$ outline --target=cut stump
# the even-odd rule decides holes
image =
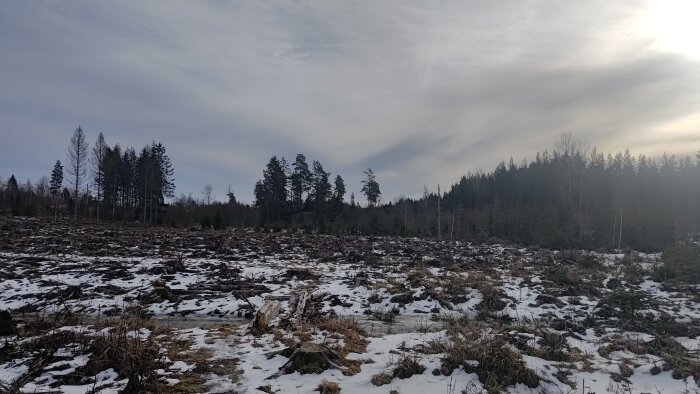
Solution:
[[[336,353],[325,346],[309,342],[302,342],[279,352],[273,353],[272,355],[280,354],[290,359],[280,368],[277,373],[267,378],[273,379],[283,375],[295,372],[302,374],[318,374],[329,369],[337,369],[346,372],[346,369],[336,363],[341,359]]]
[[[266,300],[262,307],[259,309],[250,325],[250,330],[252,334],[258,336],[269,332],[270,330],[269,324],[278,314],[280,310],[280,302],[275,300]]]

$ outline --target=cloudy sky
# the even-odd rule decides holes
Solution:
[[[164,142],[175,165],[177,193],[191,193],[199,199],[203,185],[210,183],[221,200],[228,183],[243,201],[252,201],[252,189],[269,157],[276,154],[292,159],[298,151],[322,162],[327,172],[341,175],[358,196],[363,168],[374,168],[387,201],[401,194],[419,196],[424,186],[448,185],[470,170],[491,168],[511,155],[518,161],[550,146],[557,135],[566,130],[607,152],[629,147],[634,153],[658,154],[664,151],[688,154],[700,149],[700,23],[700,3],[696,1],[408,1],[76,1],[5,1],[0,3],[0,176],[36,179],[49,173],[55,159],[65,160],[69,137],[78,123],[84,127],[91,145],[100,131],[110,143],[139,147],[153,140]]]

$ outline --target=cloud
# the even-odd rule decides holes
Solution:
[[[92,141],[102,131],[109,141],[139,147],[153,140],[164,142],[174,160],[178,192],[198,194],[207,182],[221,191],[230,183],[244,201],[252,201],[252,188],[270,155],[283,155],[292,160],[298,151],[322,162],[326,170],[344,175],[350,190],[359,195],[362,170],[372,165],[388,201],[400,194],[421,195],[424,183],[449,185],[470,169],[487,169],[512,155],[517,161],[549,146],[557,134],[568,130],[609,151],[631,146],[645,153],[658,153],[660,146],[652,142],[692,135],[700,126],[700,63],[679,53],[661,52],[646,33],[635,29],[647,5],[598,1],[581,3],[551,2],[389,1],[358,3],[302,1],[276,2],[75,2],[60,3],[18,2],[5,3],[0,18],[0,71],[0,175],[36,178],[49,172],[55,159],[64,159],[70,133],[80,123]]]

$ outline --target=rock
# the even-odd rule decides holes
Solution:
[[[553,320],[550,326],[553,330],[561,331],[574,332],[585,336],[586,331],[585,327],[582,326],[574,321],[569,321],[561,319]]]
[[[547,304],[554,305],[560,308],[564,306],[565,306],[565,302],[564,302],[558,298],[552,295],[546,294],[540,294],[535,299],[537,306],[541,306]]]
[[[303,268],[289,268],[284,275],[287,279],[294,279],[302,281],[303,280],[316,280],[320,277],[309,269]]]
[[[60,299],[65,300],[71,300],[80,299],[82,294],[82,290],[80,286],[70,285],[64,289],[60,290],[57,294]]]
[[[401,294],[393,296],[390,300],[392,302],[397,303],[403,305],[408,304],[414,301],[413,295],[410,293],[403,293],[405,294]]]
[[[325,301],[328,301],[330,306],[338,306],[349,307],[353,304],[341,300],[340,296],[335,294],[327,297],[326,297]]]
[[[622,281],[616,278],[612,278],[607,282],[606,287],[609,289],[617,289],[622,287]]]
[[[158,303],[166,301],[173,302],[179,301],[179,297],[174,293],[172,289],[163,282],[158,280],[152,282],[153,290],[141,297],[142,302],[147,303]]]

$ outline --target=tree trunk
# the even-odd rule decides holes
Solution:
[[[614,222],[612,236],[612,243],[611,248],[615,249],[615,241],[617,230],[617,216],[615,213],[614,218]]]
[[[78,176],[76,176],[76,180],[74,194],[74,221],[77,222],[77,216],[79,197],[78,198],[79,189]]]
[[[144,183],[144,190],[143,215],[143,223],[145,226],[146,222],[147,200],[147,183],[148,179],[147,174],[145,174]]]
[[[440,186],[438,183],[438,194],[437,211],[438,231],[438,240],[441,240],[441,201]]]
[[[620,228],[618,242],[618,251],[621,250],[621,242],[623,227],[623,220],[622,209],[620,209]]]
[[[97,206],[96,219],[99,223],[100,217],[100,203],[102,184],[101,175],[98,179],[97,192]]]

